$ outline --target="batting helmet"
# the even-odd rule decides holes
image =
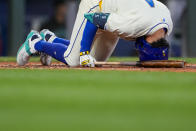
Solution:
[[[168,60],[169,49],[169,45],[167,41],[165,39],[161,39],[158,41],[151,44],[146,41],[146,37],[141,37],[137,39],[135,45],[137,52],[138,50],[139,56],[140,61],[144,61],[159,60]]]

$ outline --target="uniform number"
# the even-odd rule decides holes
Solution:
[[[155,7],[153,0],[145,0],[151,7]]]

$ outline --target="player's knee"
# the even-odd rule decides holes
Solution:
[[[79,66],[79,62],[77,63],[73,63],[75,62],[67,64],[71,67],[75,67]]]
[[[76,67],[80,65],[79,60],[79,58],[68,58],[70,57],[66,58],[65,59],[67,63],[70,67]]]

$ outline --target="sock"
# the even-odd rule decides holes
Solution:
[[[70,42],[70,41],[65,39],[59,38],[55,38],[53,42],[54,43],[65,44],[63,45],[69,46]]]
[[[37,51],[45,53],[48,55],[49,55],[57,60],[62,62],[66,64],[67,64],[64,58],[64,54],[67,49],[68,46],[64,45],[65,44],[55,43],[51,43],[53,44],[43,41],[44,40],[37,42],[34,47]]]

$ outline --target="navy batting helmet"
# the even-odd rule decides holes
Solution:
[[[168,60],[169,49],[169,45],[167,41],[165,39],[161,39],[158,41],[151,44],[146,41],[146,37],[141,37],[137,39],[135,45],[137,52],[138,50],[139,56],[140,61],[144,61],[159,60]]]

